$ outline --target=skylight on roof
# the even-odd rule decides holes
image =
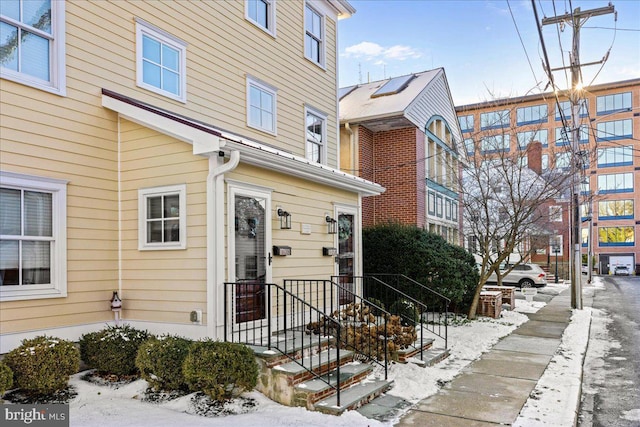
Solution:
[[[415,76],[412,74],[410,75],[402,76],[393,78],[388,81],[384,85],[371,95],[371,97],[376,97],[394,94],[399,93],[407,87],[409,83]]]
[[[357,85],[352,85],[352,86],[341,88],[339,88],[338,95],[340,100],[345,96],[352,92],[355,88],[356,90]]]

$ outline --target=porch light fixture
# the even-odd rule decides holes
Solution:
[[[328,215],[326,215],[325,220],[327,224],[327,233],[330,234],[336,234],[337,232],[337,221],[333,218]]]
[[[291,214],[281,208],[277,208],[277,214],[280,220],[280,228],[283,229],[291,229]]]

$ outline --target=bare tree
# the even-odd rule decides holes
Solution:
[[[572,176],[555,163],[552,167],[541,168],[542,148],[534,130],[526,134],[531,140],[511,142],[510,137],[517,133],[507,126],[500,128],[474,135],[473,145],[467,145],[468,160],[461,176],[461,190],[463,201],[463,217],[466,236],[474,236],[476,242],[480,277],[468,315],[470,319],[475,318],[480,294],[491,274],[495,273],[500,286],[504,277],[517,265],[526,260],[531,250],[536,250],[532,237],[549,234],[547,230],[549,219],[548,202],[558,198],[569,185]],[[555,160],[554,147],[547,149],[547,155]],[[499,270],[502,264],[508,264],[507,270]],[[512,254],[518,255],[514,261]]]

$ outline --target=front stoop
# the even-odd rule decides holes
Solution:
[[[320,401],[314,405],[314,409],[320,412],[328,414],[339,415],[348,410],[356,409],[369,402],[383,393],[392,387],[393,380],[386,380],[375,379],[364,381],[354,385],[347,389],[341,391],[340,400],[340,406],[337,405],[337,396],[334,395]]]
[[[421,352],[418,341],[416,342],[417,346],[413,345],[405,349],[398,350],[398,361],[401,363],[407,363],[410,359],[415,357],[419,357]],[[431,348],[435,339],[425,339],[422,345],[422,350],[423,354]]]

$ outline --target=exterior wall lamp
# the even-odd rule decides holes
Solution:
[[[280,220],[280,228],[283,229],[291,229],[291,214],[281,208],[277,208],[277,214]]]
[[[327,233],[330,234],[336,234],[337,232],[337,221],[333,218],[328,215],[326,215],[325,220],[327,224]]]

